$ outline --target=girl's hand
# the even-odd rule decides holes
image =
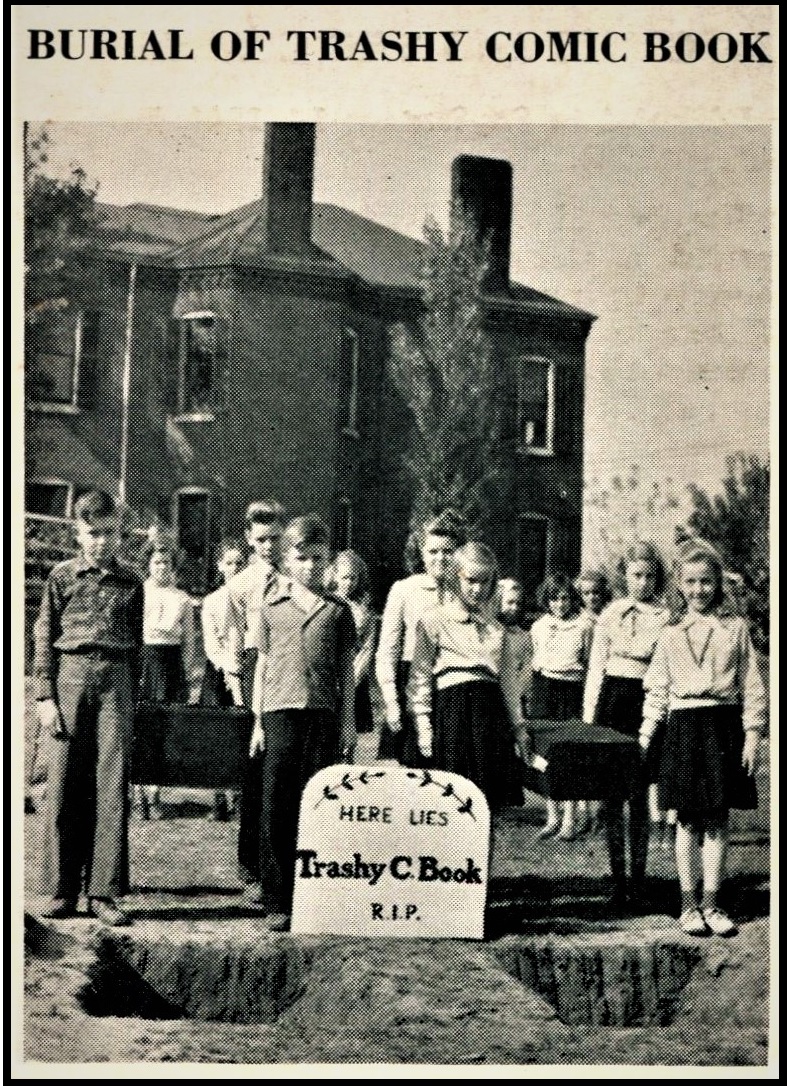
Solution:
[[[265,750],[265,734],[261,722],[257,719],[254,726],[250,742],[249,755],[251,759],[258,754],[263,754]]]
[[[524,726],[519,728],[516,735],[515,746],[520,758],[525,762],[528,762],[533,752],[533,739],[530,730]]]
[[[431,722],[428,718],[420,717],[417,721],[417,726],[418,748],[423,758],[428,759],[432,757],[433,749],[433,734]]]
[[[742,766],[751,776],[754,774],[757,762],[757,752],[759,737],[756,732],[750,730],[745,733],[745,738],[742,756]]]
[[[38,701],[37,706],[38,716],[42,731],[46,731],[53,737],[57,739],[65,739],[67,736],[60,711],[56,702],[52,699]]]
[[[348,764],[352,764],[357,743],[358,737],[355,729],[345,728],[342,733],[340,744],[340,752],[342,761]]]
[[[395,734],[399,733],[402,729],[402,723],[399,712],[387,711],[386,714],[386,725],[389,731]]]

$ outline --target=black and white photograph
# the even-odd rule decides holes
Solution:
[[[424,119],[392,106],[386,120],[350,120],[330,102],[305,116],[200,114],[77,117],[14,104],[20,253],[15,327],[18,346],[19,601],[13,710],[19,863],[18,1077],[94,1076],[109,1066],[165,1075],[181,1065],[247,1074],[416,1076],[550,1075],[767,1074],[775,1059],[775,792],[773,579],[775,153],[768,83],[749,123],[699,115],[690,123],[551,122]],[[350,8],[354,33],[301,31],[295,47],[327,63],[428,58],[450,70],[466,47],[456,31],[362,35],[363,8]],[[165,65],[198,46],[182,32],[26,30],[24,60],[78,65],[169,50]],[[521,7],[487,43],[487,94],[508,49],[513,65],[603,46],[588,36],[529,32]],[[229,8],[244,31],[211,41],[220,65],[274,45],[248,26],[267,9]],[[758,40],[752,19],[728,19],[748,32],[705,39],[704,52],[776,53],[776,35]],[[474,8],[397,9],[415,25],[459,25]],[[53,8],[23,8],[26,28],[53,25]],[[556,8],[582,22],[604,8]]]

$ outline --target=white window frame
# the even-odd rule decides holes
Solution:
[[[342,332],[342,339],[340,347],[341,356],[344,361],[344,347],[347,342],[350,346],[349,382],[347,390],[347,415],[342,427],[342,434],[354,438],[359,438],[358,421],[359,389],[359,370],[360,360],[359,337],[357,331],[350,327],[345,327]],[[343,368],[341,378],[343,392],[345,378],[349,376]]]
[[[215,418],[215,411],[190,411],[185,408],[186,392],[186,321],[211,319],[218,329],[218,317],[214,310],[195,310],[183,314],[175,318],[178,324],[177,364],[178,368],[177,387],[177,408],[173,421],[206,422],[212,422]],[[214,373],[214,379],[218,378],[218,374]]]
[[[556,364],[554,360],[544,356],[534,355],[523,355],[516,358],[517,372],[517,419],[518,451],[526,455],[551,456],[555,455],[555,412],[556,390]],[[523,417],[522,390],[522,372],[525,365],[538,365],[546,370],[547,393],[546,408],[546,432],[544,445],[531,444],[526,439],[526,421]]]
[[[34,476],[26,481],[26,487],[34,485],[39,486],[65,487],[67,492],[65,512],[62,519],[71,519],[73,514],[74,494],[75,484],[69,480],[53,477],[44,477]],[[25,509],[25,512],[36,517],[48,517],[52,516],[55,519],[61,519],[60,515],[42,514],[32,512],[31,510]]]
[[[205,556],[209,554],[210,540],[210,526],[212,511],[212,493],[208,488],[200,486],[183,486],[174,491],[171,500],[171,515],[174,539],[179,552],[181,548],[180,531],[179,498],[198,495],[206,497],[206,516],[207,530],[205,542]]]
[[[35,412],[40,412],[66,414],[78,414],[82,409],[79,403],[80,389],[80,379],[82,364],[82,349],[84,316],[86,312],[99,312],[95,310],[87,310],[81,307],[76,313],[74,331],[72,377],[72,393],[70,402],[60,402],[43,400],[39,401],[29,398],[28,403],[29,408]]]

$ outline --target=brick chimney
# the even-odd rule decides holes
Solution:
[[[513,188],[513,174],[511,162],[478,156],[463,155],[457,157],[452,164],[452,202],[459,201],[476,223],[479,238],[489,233],[491,238],[490,267],[485,287],[489,292],[504,292],[508,290],[509,281]]]
[[[311,239],[315,138],[315,123],[268,123],[265,132],[262,171],[261,218],[265,246],[271,253],[292,254],[306,254],[312,250]]]

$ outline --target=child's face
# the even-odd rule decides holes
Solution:
[[[628,564],[626,568],[626,582],[628,595],[633,599],[639,602],[652,602],[656,594],[657,572],[653,563],[647,560],[636,560]]]
[[[275,522],[267,524],[254,523],[246,531],[246,539],[258,558],[273,565],[278,561],[281,535],[283,530],[280,524]]]
[[[456,548],[453,541],[444,536],[427,534],[422,550],[422,557],[426,573],[434,579],[439,584],[445,580],[451,558]]]
[[[500,587],[500,603],[499,608],[501,616],[505,619],[511,621],[517,620],[521,610],[523,598],[523,593],[518,585],[504,585]]]
[[[570,593],[566,589],[562,589],[548,601],[549,610],[552,616],[563,620],[568,617],[571,611],[572,605],[572,601]]]
[[[239,550],[233,549],[226,552],[217,563],[217,568],[221,576],[224,583],[226,583],[242,569],[244,565],[244,556]]]
[[[75,527],[76,540],[86,560],[99,566],[106,565],[117,553],[120,543],[120,524],[118,516],[97,517],[92,524],[77,519]]]
[[[306,546],[292,546],[285,555],[285,566],[290,576],[304,586],[314,591],[321,591],[323,586],[323,580],[329,559],[329,551],[327,545],[321,544],[315,544]]]
[[[348,561],[340,560],[336,565],[334,578],[337,595],[344,599],[348,599],[352,596],[356,589],[358,584],[358,578],[352,565]]]
[[[580,594],[582,598],[584,608],[592,614],[596,615],[601,612],[603,605],[603,594],[597,581],[587,580],[581,582],[579,588]]]
[[[476,564],[469,564],[465,566],[459,566],[457,572],[460,597],[470,611],[478,611],[490,597],[493,585],[493,572],[489,567]]]
[[[700,613],[707,613],[711,608],[718,585],[716,571],[711,563],[702,559],[697,561],[687,563],[681,568],[680,590],[685,599],[690,610]]]
[[[173,579],[173,564],[171,556],[166,553],[154,553],[151,558],[149,564],[149,573],[154,582],[160,586],[167,586],[171,584]]]

